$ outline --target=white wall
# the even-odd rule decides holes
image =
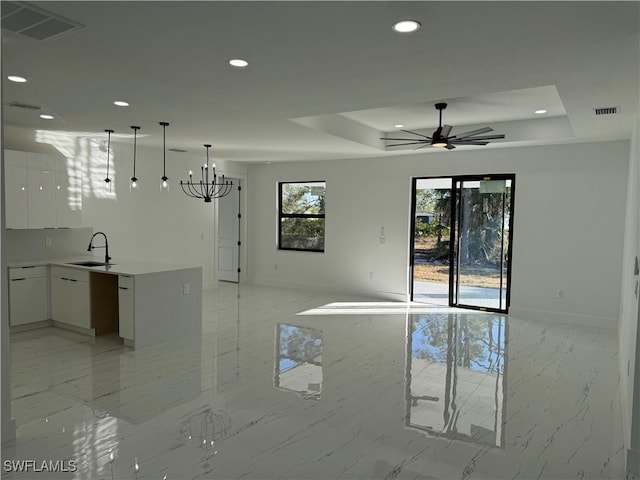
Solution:
[[[5,253],[7,262],[29,261],[36,260],[44,260],[77,256],[92,255],[86,250],[94,230],[90,228],[77,228],[69,229],[11,229],[6,231],[5,246]],[[46,244],[48,239],[51,245]]]
[[[634,266],[636,257],[640,258],[640,221],[639,217],[640,203],[640,123],[637,121],[631,145],[628,179],[622,277],[621,310],[619,329],[619,350],[623,421],[626,447],[634,451],[636,462],[640,460],[640,368],[638,364],[638,357],[640,348],[638,323],[639,319],[639,296],[638,292],[640,276],[634,275]],[[634,474],[638,475],[638,463]]]
[[[576,321],[616,328],[619,319],[622,256],[629,141],[585,144],[447,151],[386,158],[353,159],[336,161],[257,164],[249,167],[249,278],[256,283],[293,286],[357,293],[404,300],[408,291],[408,271],[411,177],[498,173],[516,173],[516,181],[511,313],[538,319],[541,314],[560,320]],[[276,251],[277,181],[327,180],[325,253]],[[383,225],[387,242],[381,245],[378,240]],[[556,297],[561,288],[565,298]]]

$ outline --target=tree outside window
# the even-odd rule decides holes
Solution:
[[[325,226],[325,203],[326,181],[312,181],[308,182],[279,182],[279,225],[278,246],[279,250],[295,250],[324,252]]]

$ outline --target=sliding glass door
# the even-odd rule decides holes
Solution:
[[[415,220],[413,227],[411,260],[412,284],[412,300],[468,308],[507,313],[509,302],[510,275],[513,211],[514,175],[482,176],[467,176],[432,179],[414,179],[414,210]],[[438,236],[435,240],[426,240],[421,236],[425,229],[421,224],[425,214],[431,215],[428,219],[437,223],[425,231]],[[432,244],[437,247],[424,250],[419,246]],[[443,241],[442,232],[448,233],[448,241]],[[444,283],[442,274],[446,274],[448,283]],[[440,277],[435,276],[434,272],[440,272]],[[431,210],[426,213],[419,210]]]

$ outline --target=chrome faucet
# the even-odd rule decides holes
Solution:
[[[109,255],[109,251],[108,242],[106,234],[100,231],[93,234],[90,241],[87,251],[91,251],[96,248],[105,248],[105,263],[108,264],[111,259]],[[93,246],[92,242],[96,235],[100,235],[99,234],[103,236],[105,240],[105,245],[103,246]]]

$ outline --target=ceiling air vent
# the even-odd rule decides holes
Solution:
[[[2,29],[7,30],[24,35],[37,40],[45,40],[55,38],[64,34],[70,33],[85,28],[82,24],[62,17],[24,2],[1,1],[1,19]]]
[[[177,148],[168,148],[168,152],[169,151],[177,153],[186,153],[187,151],[188,150]]]
[[[604,107],[596,108],[594,109],[595,113],[595,115],[608,115],[615,114],[619,113],[619,107],[615,106],[613,107]]]

